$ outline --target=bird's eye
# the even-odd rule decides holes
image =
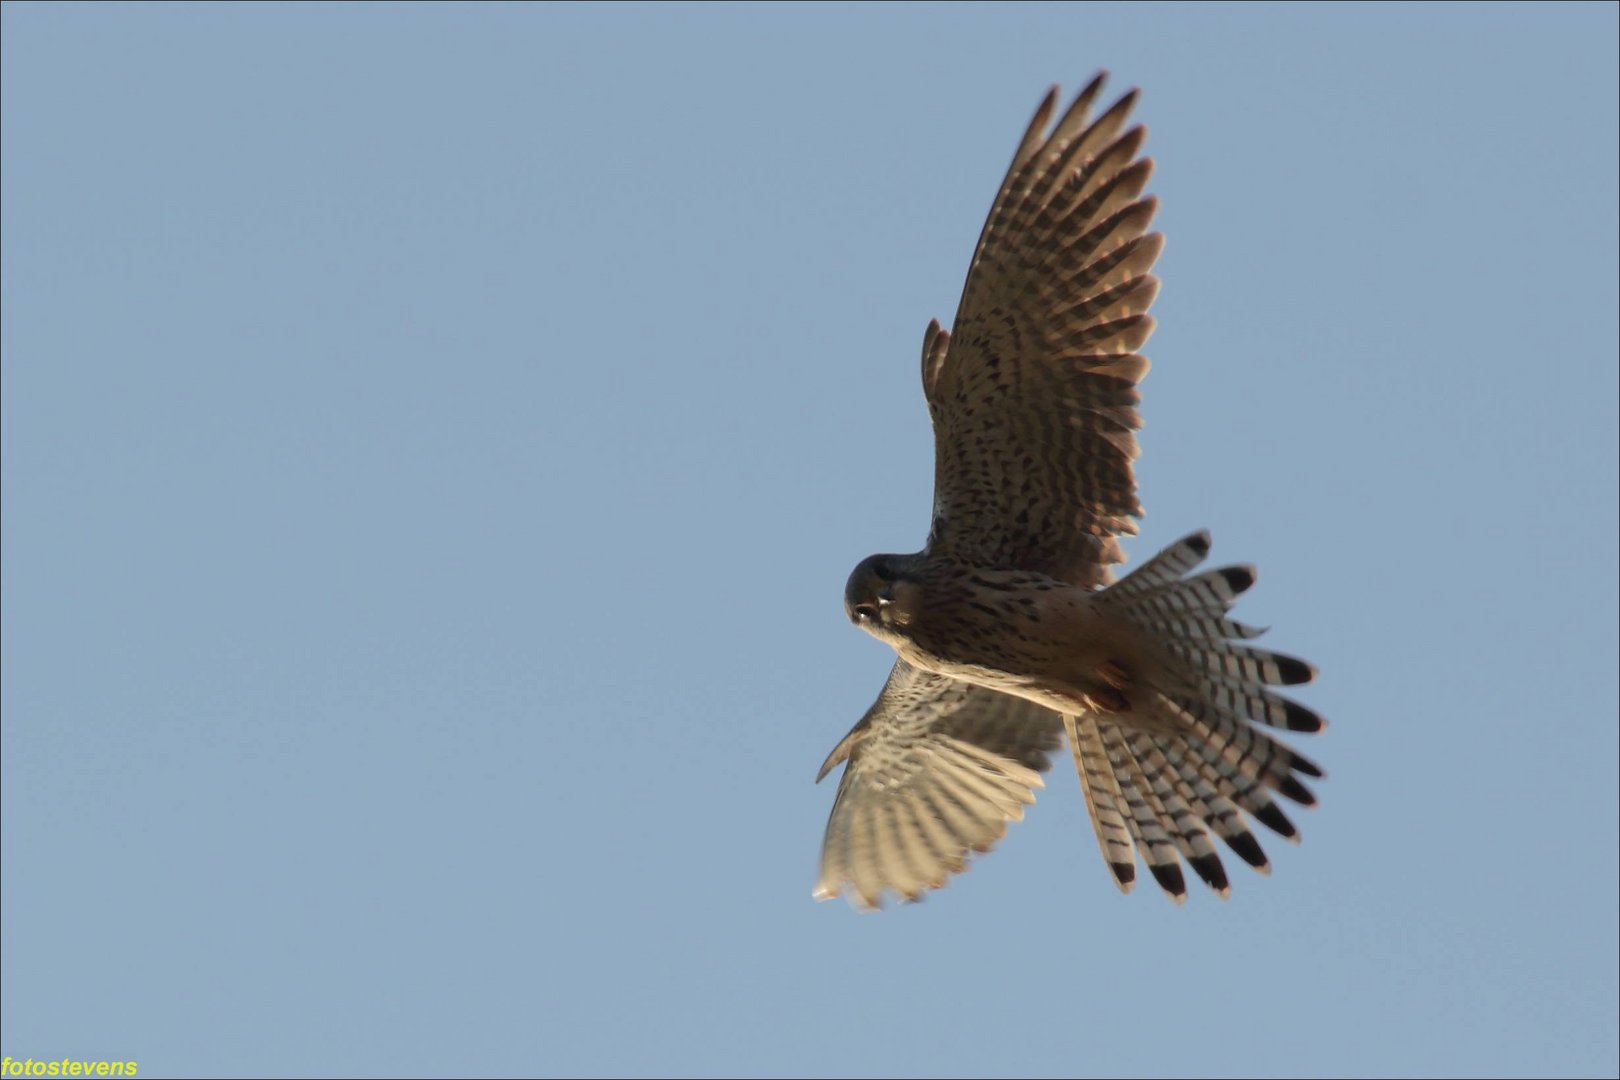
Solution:
[[[878,615],[878,609],[875,605],[869,604],[859,604],[854,609],[854,613],[858,621],[863,623],[875,621]]]

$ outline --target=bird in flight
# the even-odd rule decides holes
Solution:
[[[816,898],[846,894],[858,908],[878,907],[887,891],[913,901],[965,868],[970,853],[988,851],[1033,800],[1052,755],[1068,742],[1104,860],[1121,891],[1133,888],[1139,858],[1172,899],[1185,900],[1184,863],[1219,896],[1230,891],[1216,839],[1261,873],[1270,868],[1250,820],[1292,840],[1298,835],[1274,795],[1308,807],[1316,801],[1304,781],[1324,773],[1268,731],[1320,732],[1321,717],[1269,688],[1312,681],[1311,664],[1249,644],[1262,631],[1229,618],[1229,607],[1256,579],[1249,566],[1193,573],[1211,549],[1207,531],[1188,535],[1115,583],[1111,570],[1142,512],[1135,485],[1138,384],[1150,365],[1140,351],[1155,326],[1147,311],[1159,287],[1151,271],[1163,238],[1149,231],[1157,200],[1142,194],[1152,170],[1141,125],[1126,127],[1136,91],[1091,118],[1105,76],[1099,74],[1055,122],[1058,88],[1048,91],[1021,141],[983,227],[951,332],[932,321],[922,339],[921,376],[935,435],[935,497],[927,544],[918,554],[870,556],[854,568],[844,602],[850,621],[895,649],[899,657],[877,700],[827,757],[816,780],[845,763],[824,839]]]

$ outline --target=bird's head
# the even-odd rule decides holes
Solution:
[[[853,571],[846,586],[845,597],[846,614],[854,624],[885,641],[895,632],[900,612],[896,605],[896,586],[906,582],[905,572],[911,558],[907,556],[880,554],[865,558]]]

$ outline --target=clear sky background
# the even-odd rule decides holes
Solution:
[[[1617,102],[1616,7],[1011,7],[5,6],[3,27],[3,1048],[11,1056],[133,1059],[143,1075],[478,1074],[1608,1074],[1617,1071]],[[875,696],[893,654],[845,622],[840,590],[860,557],[919,546],[928,527],[932,447],[916,367],[926,321],[952,316],[971,247],[1018,136],[1048,83],[1074,90],[1100,66],[1141,89],[1166,237],[1139,475],[1148,512],[1133,561],[1199,526],[1213,529],[1216,562],[1257,562],[1262,582],[1238,611],[1324,671],[1302,697],[1334,723],[1307,747],[1330,772],[1298,848],[1275,841],[1269,880],[1235,866],[1232,898],[1119,895],[1106,875],[1068,762],[997,851],[924,903],[869,916],[809,898],[833,783],[810,783],[820,760]]]

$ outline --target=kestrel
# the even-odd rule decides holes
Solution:
[[[1230,888],[1214,837],[1262,873],[1270,866],[1246,819],[1293,840],[1297,833],[1272,794],[1309,806],[1316,800],[1300,778],[1324,774],[1264,729],[1318,732],[1324,723],[1315,713],[1267,688],[1312,681],[1311,664],[1246,644],[1262,632],[1228,618],[1229,607],[1256,579],[1251,567],[1192,573],[1211,548],[1207,531],[1187,536],[1114,584],[1110,568],[1124,560],[1119,538],[1136,531],[1137,384],[1150,366],[1139,351],[1155,326],[1147,311],[1159,287],[1151,271],[1163,238],[1148,231],[1157,200],[1142,194],[1153,166],[1140,152],[1146,130],[1126,125],[1134,89],[1092,121],[1099,74],[1052,126],[1059,91],[1049,90],[1020,142],[978,241],[952,331],[932,321],[924,336],[920,372],[936,438],[934,515],[925,548],[914,555],[873,555],[857,565],[845,589],[846,614],[900,657],[876,702],[828,756],[817,779],[847,762],[827,826],[815,896],[824,900],[846,890],[857,907],[878,907],[886,890],[913,901],[990,848],[1033,800],[1051,756],[1067,737],[1104,859],[1121,891],[1132,889],[1138,855],[1169,896],[1186,899],[1182,862],[1223,898]]]

